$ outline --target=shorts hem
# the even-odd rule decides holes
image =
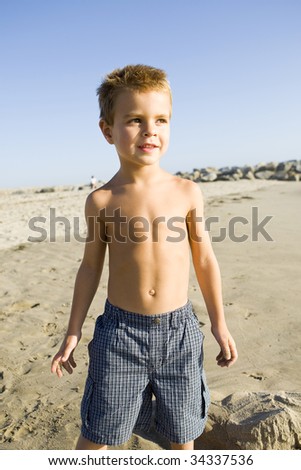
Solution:
[[[135,426],[132,432],[138,434],[141,432],[144,433],[149,433],[151,429],[151,425],[142,426],[138,425],[140,426]]]
[[[162,428],[159,424],[157,425],[156,426],[156,430],[163,436],[168,440],[171,442],[179,444],[184,444],[188,442],[193,441],[199,437],[201,436],[205,429],[206,422],[204,422],[200,428],[195,432],[191,432],[190,434],[183,436],[185,437],[181,437],[178,435],[173,435],[169,432]]]
[[[81,431],[82,436],[86,439],[94,443],[99,445],[101,444],[110,446],[114,446],[123,444],[127,442],[130,438],[131,434],[125,438],[112,438],[112,435],[108,438],[101,438],[105,436],[97,436],[84,428],[82,428]]]

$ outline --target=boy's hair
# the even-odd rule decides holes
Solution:
[[[165,71],[151,66],[137,64],[139,65],[128,65],[122,68],[119,68],[106,75],[100,86],[97,89],[97,93],[100,111],[100,118],[106,121],[107,124],[112,125],[114,118],[114,107],[116,99],[120,92],[127,90],[142,92],[153,91],[166,91],[170,94],[170,98],[172,101],[171,89]]]

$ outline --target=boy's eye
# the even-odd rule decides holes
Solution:
[[[133,120],[132,118],[130,122],[139,123],[141,123],[141,119],[139,118],[133,118]]]
[[[159,121],[157,122],[163,123],[167,123],[167,119],[163,118],[161,118],[157,120]]]

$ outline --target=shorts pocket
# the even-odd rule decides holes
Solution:
[[[93,393],[94,383],[91,377],[88,375],[86,382],[85,389],[81,404],[81,415],[82,423],[86,429],[89,429],[90,419],[90,414],[92,397]]]
[[[94,331],[94,335],[95,337],[98,333],[103,327],[105,322],[104,315],[99,315],[96,320],[95,325]]]
[[[104,320],[103,315],[99,315],[96,320],[95,324],[93,337],[91,341],[88,344],[88,348],[89,356],[91,356],[91,352],[93,343],[97,340],[98,336],[104,325]]]
[[[201,380],[201,384],[202,402],[202,419],[206,418],[207,416],[210,403],[210,399],[209,390],[206,381],[205,377],[204,372],[203,372]]]
[[[195,313],[192,314],[190,318],[193,325],[198,334],[201,338],[203,340],[204,338],[204,334],[202,330],[201,329],[200,323]]]

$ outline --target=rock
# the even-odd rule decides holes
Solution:
[[[224,175],[233,173],[231,171],[231,167],[221,167],[220,169],[219,167],[219,171],[218,169],[219,174],[224,174]]]
[[[235,166],[233,167],[228,167],[220,168],[218,171],[218,175],[217,175],[219,180],[226,180],[233,181],[238,180],[243,177],[243,172],[239,167]]]
[[[249,165],[244,165],[241,169],[243,173],[244,174],[248,172],[250,172],[254,173],[254,167]]]
[[[252,180],[255,179],[254,173],[251,171],[249,171],[243,174],[243,178],[246,179]]]
[[[241,166],[242,178],[251,180],[255,178],[254,175],[254,169],[253,167],[248,165],[244,165],[242,168]]]
[[[266,168],[266,164],[265,162],[261,162],[259,163],[254,166],[254,171],[253,169],[254,173],[256,171],[262,170],[260,169],[264,169]]]
[[[186,172],[182,174],[182,178],[184,178],[189,180],[193,180],[193,175],[187,172]]]
[[[242,173],[241,171],[237,171],[235,172],[231,175],[233,179],[234,180],[238,180],[242,178]]]
[[[200,171],[195,169],[193,172],[193,180],[196,181],[200,180],[201,175]]]
[[[280,171],[276,171],[276,173],[273,173],[275,174],[271,176],[271,179],[282,180],[280,181],[288,180],[288,173],[286,171],[282,170]]]
[[[202,168],[199,170],[201,174],[212,173],[212,172],[214,173],[218,173],[218,169],[214,167],[204,167],[206,168]]]
[[[211,182],[216,180],[217,178],[217,174],[214,172],[210,172],[206,174],[204,174],[202,175],[200,180],[203,182]]]
[[[234,179],[232,175],[228,174],[222,174],[218,175],[218,180],[223,181],[234,181]]]
[[[270,171],[275,172],[278,165],[278,163],[276,162],[271,162],[267,163],[261,163],[256,165],[254,169],[254,172],[261,171],[269,170]]]
[[[285,162],[281,162],[277,165],[276,170],[278,172],[282,171],[287,172],[290,170],[295,162],[293,161],[289,161]]]
[[[301,173],[301,161],[297,162],[295,165],[295,169],[294,167],[295,172],[300,173]]]
[[[55,188],[53,187],[46,187],[44,188],[43,188],[34,192],[38,193],[51,193],[55,192]]]
[[[293,172],[289,171],[288,174],[288,180],[291,181],[300,181],[300,174],[298,173]]]
[[[238,392],[219,401],[213,401],[210,406],[206,429],[201,438],[201,444],[207,449],[221,449],[234,450],[238,449],[253,450],[278,450],[301,449],[301,392],[280,392],[276,393],[264,392]]]
[[[256,171],[255,174],[255,178],[260,179],[269,179],[276,173],[273,171],[267,170],[263,170],[261,171]]]

